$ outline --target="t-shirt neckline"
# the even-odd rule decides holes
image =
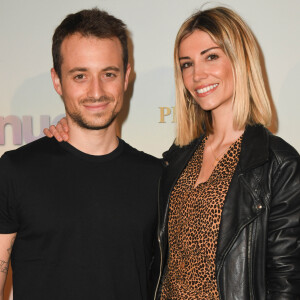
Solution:
[[[104,162],[115,158],[121,154],[123,150],[124,146],[124,142],[122,139],[118,138],[119,143],[116,149],[109,153],[104,155],[92,155],[81,151],[70,144],[71,143],[65,142],[60,142],[59,145],[66,151],[78,157],[78,158],[90,161],[99,162]]]

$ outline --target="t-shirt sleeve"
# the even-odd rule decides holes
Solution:
[[[14,171],[8,155],[4,154],[0,159],[0,233],[4,234],[13,233],[18,231],[18,226],[16,209],[15,188],[16,188],[14,183],[15,179],[13,175]]]

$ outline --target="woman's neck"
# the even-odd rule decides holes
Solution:
[[[212,117],[213,133],[209,135],[209,140],[210,144],[215,146],[215,148],[217,148],[222,145],[227,145],[231,144],[235,141],[241,136],[244,131],[244,128],[235,128],[233,120],[233,114],[232,109],[231,109],[227,111],[227,112],[223,110],[222,112],[214,111],[212,113]]]

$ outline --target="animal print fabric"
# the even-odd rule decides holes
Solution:
[[[217,241],[222,210],[225,198],[229,185],[238,162],[241,147],[242,135],[236,142],[232,144],[228,150],[217,164],[208,180],[195,187],[195,183],[198,177],[202,163],[204,147],[207,137],[201,143],[178,180],[170,196],[168,230],[169,248],[168,265],[164,276],[162,289],[161,300],[179,300],[196,299],[215,300],[219,298],[215,273],[215,260]]]

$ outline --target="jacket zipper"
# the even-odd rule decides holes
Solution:
[[[220,264],[219,269],[217,273],[217,285],[219,293],[220,299],[221,300],[223,299],[221,294],[220,292],[219,281],[220,271],[223,265],[225,258],[231,249],[237,238],[243,229],[259,216],[259,214],[257,215],[249,220],[249,221],[240,228],[233,240],[228,247],[224,255],[223,256],[222,260]]]
[[[219,281],[220,271],[223,265],[225,258],[231,249],[236,240],[243,229],[257,218],[260,214],[259,212],[257,215],[252,218],[248,220],[248,222],[243,225],[238,231],[236,235],[228,247],[225,253],[224,254],[217,273],[217,286],[220,298],[220,300],[222,300],[223,299],[220,291],[220,286]],[[248,185],[242,175],[244,174],[240,174],[241,177],[245,185],[248,189],[250,193],[254,200],[256,198],[254,194],[252,193],[251,189],[248,188]],[[251,292],[252,298],[250,299],[253,299],[253,295]]]
[[[251,257],[252,251],[251,246],[252,242],[253,230],[253,225],[252,223],[249,227],[249,232],[248,249],[248,257],[249,275],[249,286],[250,300],[253,299],[254,299],[253,291],[252,286],[253,288],[252,277],[252,265],[251,261],[252,261]]]
[[[156,286],[154,297],[154,300],[156,299],[159,285],[161,277],[162,271],[162,249],[161,244],[160,231],[159,233],[160,227],[160,218],[158,218],[158,225],[157,236],[159,244],[160,254],[160,268],[158,280]],[[158,212],[160,208],[160,187],[161,179],[159,180],[158,189]]]

